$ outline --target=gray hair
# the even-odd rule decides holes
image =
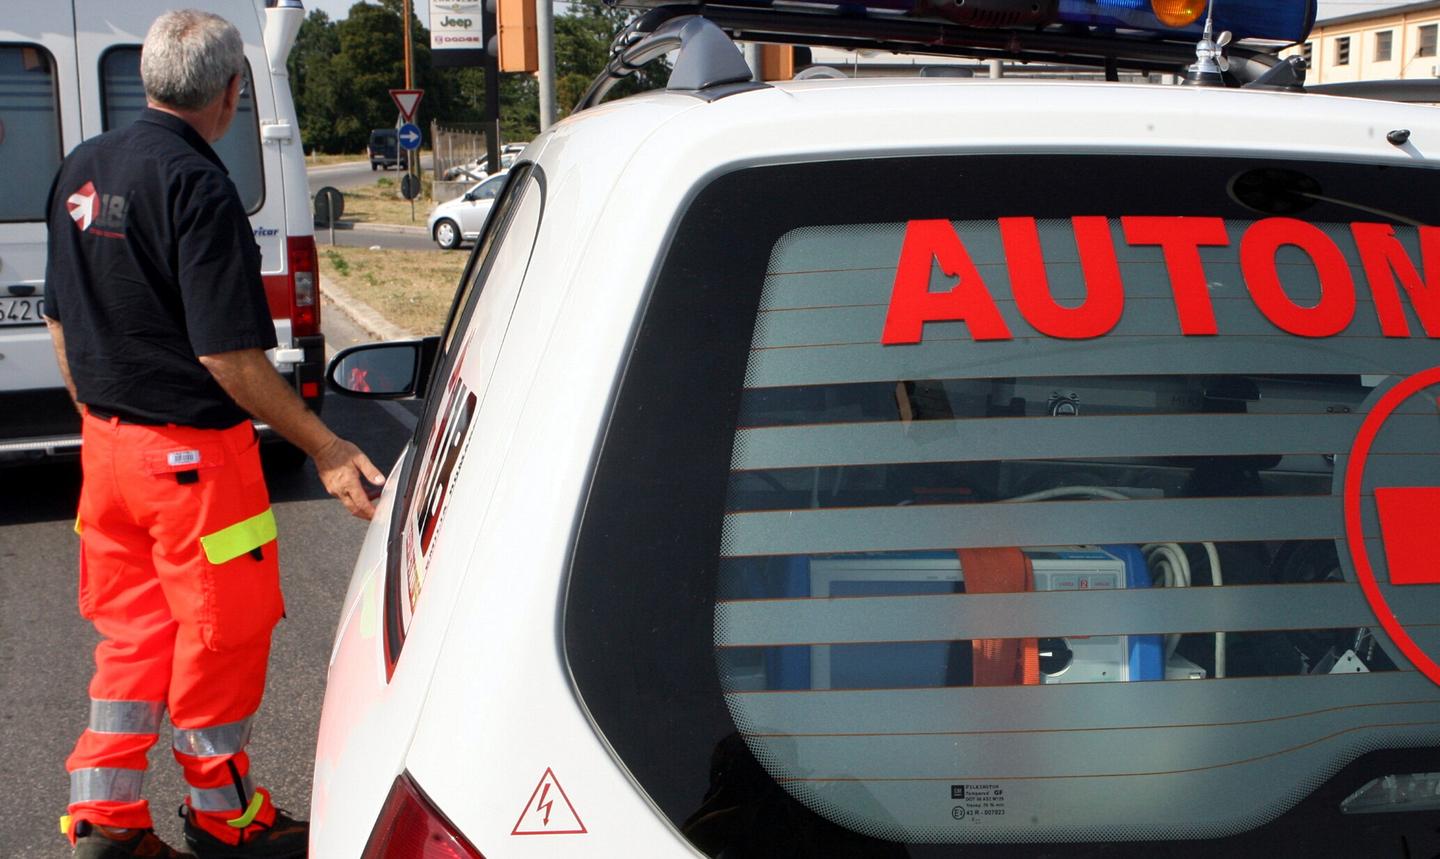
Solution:
[[[237,28],[230,22],[216,15],[198,10],[187,9],[169,11],[161,15],[151,26],[144,41],[141,57],[141,74],[147,98],[153,102],[184,110],[196,110],[204,107],[220,96],[234,75],[245,75],[244,43]]]

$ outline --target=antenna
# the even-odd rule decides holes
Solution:
[[[1224,54],[1224,48],[1231,42],[1231,33],[1227,31],[1221,33],[1218,39],[1213,37],[1213,12],[1217,0],[1209,0],[1202,37],[1196,46],[1196,62],[1187,69],[1185,83],[1190,85],[1205,86],[1224,86],[1224,73],[1229,69],[1229,61]]]

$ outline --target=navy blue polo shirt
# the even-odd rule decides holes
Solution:
[[[50,190],[45,315],[62,324],[69,367],[80,403],[139,420],[204,428],[228,428],[249,417],[201,365],[197,356],[254,348],[269,349],[277,344],[261,276],[261,257],[244,206],[218,155],[188,123],[170,114],[148,108],[135,123],[81,143],[64,161]]]

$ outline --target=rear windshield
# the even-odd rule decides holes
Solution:
[[[1162,157],[971,156],[748,168],[706,186],[680,223],[635,341],[578,539],[566,614],[566,649],[582,698],[620,759],[692,844],[711,856],[949,856],[1034,854],[1036,845],[1079,845],[1066,855],[1154,855],[1156,839],[1175,855],[1225,855],[1229,849],[1405,856],[1407,831],[1430,837],[1440,815],[1440,582],[1426,536],[1440,507],[1440,348],[1440,175],[1434,170],[1289,161]]]
[[[255,106],[255,84],[251,75],[232,123],[226,135],[212,146],[220,157],[237,189],[247,212],[254,214],[263,204],[265,193],[258,118]],[[143,83],[140,76],[140,47],[121,47],[107,51],[102,60],[104,124],[106,131],[127,126],[140,116],[146,105]]]
[[[62,154],[57,85],[53,60],[47,51],[35,45],[0,45],[0,190],[0,222],[43,221],[49,185],[58,168]]]

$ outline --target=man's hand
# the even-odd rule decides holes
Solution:
[[[320,479],[328,492],[343,503],[351,514],[368,521],[373,517],[374,509],[365,482],[377,487],[384,485],[385,477],[354,444],[337,436],[313,455]]]
[[[252,349],[199,356],[200,361],[229,395],[242,407],[313,458],[323,484],[328,492],[342,502],[353,515],[368,520],[373,517],[374,509],[366,491],[366,482],[375,486],[384,485],[384,476],[356,446],[333,434],[317,416],[306,408],[304,402],[275,370],[261,350]]]

